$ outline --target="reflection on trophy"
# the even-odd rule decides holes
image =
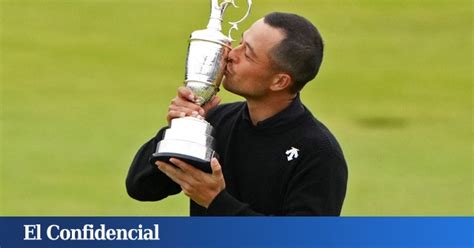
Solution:
[[[211,0],[211,10],[210,19],[206,29],[194,31],[191,35],[186,61],[184,85],[192,91],[195,97],[195,102],[200,105],[207,103],[217,92],[222,81],[226,64],[227,55],[231,48],[231,43],[232,39],[230,34],[233,29],[238,29],[236,25],[246,19],[250,11],[252,0],[247,0],[248,8],[244,17],[235,22],[229,22],[231,25],[228,36],[221,33],[221,26],[224,12],[230,4],[237,8],[233,0],[225,0],[221,3],[216,0]],[[214,138],[212,137],[213,127],[201,117],[189,117],[176,118],[171,121],[171,126],[166,130],[163,138],[157,145],[156,151],[153,155],[152,162],[158,160],[168,162],[171,157],[179,158],[206,172],[211,172],[210,163],[211,159],[217,156],[215,149]]]

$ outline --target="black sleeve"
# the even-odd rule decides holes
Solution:
[[[174,182],[157,168],[154,164],[150,163],[151,156],[155,151],[157,143],[162,139],[166,127],[161,129],[157,135],[141,147],[135,156],[130,167],[126,180],[126,186],[129,196],[137,200],[144,201],[155,201],[163,199],[170,195],[178,194],[182,189]]]
[[[341,212],[342,207],[345,196],[348,176],[347,166],[343,157],[333,153],[327,152],[304,159],[289,182],[287,188],[284,198],[283,209],[283,215],[311,215],[334,216],[339,216]]]
[[[288,183],[286,192],[284,194],[284,201],[282,205],[282,215],[288,215],[311,216],[315,215],[332,216],[339,216],[342,208],[343,201],[345,197],[347,181],[347,166],[345,160],[340,156],[328,153],[317,156],[313,155],[302,159]],[[252,210],[250,206],[240,201],[224,190],[216,196],[207,209],[207,214],[224,216],[231,215],[253,216],[265,214]]]
[[[209,206],[206,213],[207,215],[220,216],[263,216],[264,214],[255,211],[251,209],[249,205],[240,201],[234,197],[225,190],[223,190],[215,197]]]

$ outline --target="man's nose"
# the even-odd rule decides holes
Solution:
[[[233,49],[229,51],[227,59],[227,63],[228,62],[236,63],[238,60],[236,52],[236,50],[234,47]]]

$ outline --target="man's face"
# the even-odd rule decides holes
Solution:
[[[269,91],[269,87],[276,73],[272,66],[270,55],[271,49],[280,43],[284,39],[284,35],[281,31],[266,24],[260,19],[251,26],[248,30],[243,33],[241,43],[231,51],[228,56],[229,60],[225,74],[225,79],[222,84],[226,90],[249,99],[250,98],[258,99],[267,95]]]

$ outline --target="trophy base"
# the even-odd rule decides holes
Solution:
[[[162,140],[157,143],[155,151],[150,160],[153,164],[157,161],[169,162],[170,158],[174,157],[182,160],[205,172],[211,173],[212,172],[210,164],[212,158],[217,156],[217,155],[214,149],[214,138],[210,135],[212,132],[212,126],[204,120],[194,117],[183,117],[181,118],[176,118],[171,121],[171,127],[166,130]]]
[[[210,161],[203,160],[198,158],[182,154],[174,153],[154,153],[151,158],[150,161],[151,163],[155,164],[156,161],[160,161],[168,163],[174,166],[176,166],[169,161],[172,158],[176,158],[181,160],[207,173],[212,173],[211,164],[210,166]]]

